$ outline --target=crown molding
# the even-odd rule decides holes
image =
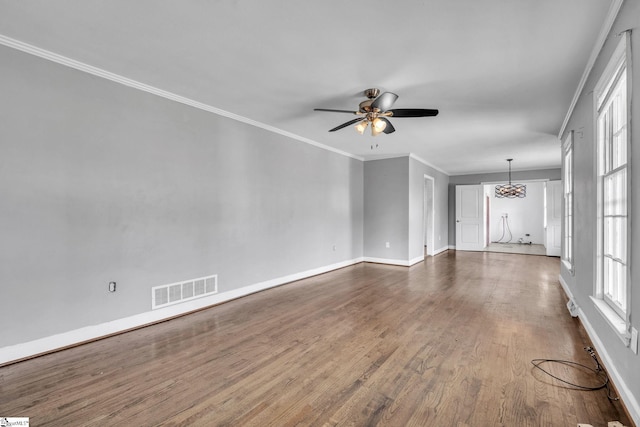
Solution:
[[[412,153],[408,155],[410,156],[409,157],[431,168],[448,176],[452,175],[451,174],[436,166],[430,163],[418,156]]]
[[[525,173],[531,171],[543,171],[547,170],[552,171],[560,171],[562,166],[544,166],[536,168],[524,169],[512,169],[512,173]],[[490,171],[484,170],[485,171],[468,172],[451,175],[452,177],[474,175],[482,175],[498,173],[506,173],[504,169],[499,170],[488,170]]]
[[[364,161],[366,162],[380,160],[384,160],[398,158],[411,158],[431,168],[448,176],[451,174],[431,164],[425,160],[416,155],[412,153],[407,154],[405,153],[400,154],[390,154],[386,155],[370,156],[366,157]]]
[[[238,115],[189,98],[128,78],[123,76],[64,56],[38,47],[0,34],[0,44],[32,55],[62,65],[108,80],[176,102],[247,124],[329,151],[364,162],[364,158],[320,143],[310,139],[243,116]]]
[[[593,48],[585,69],[575,92],[569,108],[559,132],[558,137],[561,141],[564,132],[572,115],[578,100],[583,90],[590,73],[600,52],[603,47],[606,40],[616,19],[624,0],[613,0],[601,29],[599,35]]]

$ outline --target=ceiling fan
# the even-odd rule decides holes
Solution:
[[[329,132],[333,132],[354,124],[358,133],[363,134],[368,125],[371,124],[372,135],[376,136],[381,133],[389,134],[395,132],[395,129],[387,117],[398,117],[402,118],[411,117],[424,117],[435,116],[440,112],[436,109],[418,109],[414,108],[404,109],[390,109],[399,96],[391,92],[386,92],[380,93],[380,89],[372,88],[364,91],[364,94],[368,99],[360,103],[358,111],[316,108],[314,111],[319,111],[348,113],[360,116],[353,120],[349,121],[329,130]]]

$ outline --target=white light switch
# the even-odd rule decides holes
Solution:
[[[636,354],[638,354],[638,331],[636,328],[632,328],[631,333],[630,349]]]

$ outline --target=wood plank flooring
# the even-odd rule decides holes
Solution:
[[[580,422],[604,427],[612,419],[631,425],[619,403],[608,401],[605,390],[577,392],[535,370],[529,362],[535,358],[567,359],[593,366],[592,360],[582,348],[590,344],[578,320],[570,317],[558,278],[558,258],[494,253],[449,251],[409,268],[364,263],[269,290],[167,322],[67,350],[0,368],[0,416],[28,416],[33,426],[177,425],[222,426],[575,426]],[[560,373],[576,381],[590,381],[586,374],[563,368]]]

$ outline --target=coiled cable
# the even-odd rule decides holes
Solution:
[[[531,360],[533,366],[555,379],[568,385],[580,390],[592,391],[599,390],[603,388],[607,388],[607,396],[609,400],[614,401],[619,400],[619,397],[612,396],[609,377],[606,371],[602,368],[592,347],[585,347],[584,349],[588,352],[593,359],[597,367],[592,368],[583,364],[571,361],[554,359],[535,359]],[[540,366],[542,363],[556,363],[576,367],[581,367],[594,373],[597,377],[601,378],[602,383],[594,386],[586,386],[573,383],[552,374]]]

